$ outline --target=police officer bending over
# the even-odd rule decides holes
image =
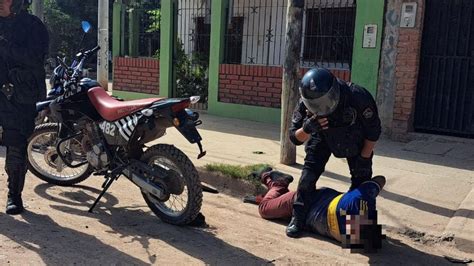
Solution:
[[[38,18],[27,13],[24,3],[30,4],[32,0],[0,0],[0,126],[0,144],[7,147],[5,170],[8,175],[8,197],[6,209],[7,214],[19,214],[24,210],[21,195],[23,189],[26,173],[27,141],[34,129],[34,120],[37,113],[35,104],[45,98],[46,90],[44,64],[48,49],[49,38],[46,27]]]
[[[374,146],[381,133],[381,127],[374,99],[368,91],[360,86],[337,79],[329,70],[321,68],[316,68],[308,71],[302,79],[300,87],[301,99],[293,114],[292,123],[290,130],[290,139],[296,145],[300,145],[307,141],[305,149],[306,153],[305,161],[298,187],[295,201],[293,207],[293,217],[286,230],[287,236],[292,237],[298,237],[303,229],[308,211],[311,204],[311,196],[315,190],[315,185],[320,176],[324,172],[326,164],[331,154],[339,158],[347,158],[351,176],[351,190],[358,187],[362,183],[371,179],[372,175],[372,160]]]

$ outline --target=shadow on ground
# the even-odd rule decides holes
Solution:
[[[450,209],[435,205],[406,196],[395,193],[389,191],[384,188],[379,195],[379,197],[410,206],[420,210],[440,215],[447,217],[453,217],[458,216],[468,218],[473,218],[469,216],[470,210],[461,209],[455,210]],[[349,188],[350,178],[339,174],[328,171],[326,171],[322,174],[326,177],[343,182],[348,184]],[[293,166],[294,168],[301,169],[304,167],[299,164]]]
[[[396,142],[386,138],[381,138],[377,144],[376,153],[381,156],[418,162],[435,165],[446,166],[461,169],[474,170],[474,158],[469,159],[461,159],[450,156],[444,156],[429,154],[411,149],[419,145],[412,145],[409,143]],[[256,138],[267,139],[280,142],[280,124],[261,123],[236,119],[220,117],[208,115],[204,113],[202,116],[203,124],[199,127],[200,129],[236,135],[247,136]],[[441,146],[452,145],[453,149],[457,149],[460,147],[466,151],[466,145],[471,145],[474,150],[474,142],[468,142],[460,144],[453,141],[450,145],[449,141],[441,143],[434,140],[432,141],[426,141],[426,145],[432,146],[432,150],[440,151],[444,149],[436,149],[437,145]]]
[[[140,209],[146,206],[114,207],[117,202],[115,198],[109,198],[102,202],[94,214],[90,214],[82,209],[75,208],[74,206],[83,206],[84,202],[92,202],[94,198],[89,195],[96,195],[100,192],[96,189],[85,187],[78,187],[80,190],[69,192],[63,192],[59,195],[61,198],[51,196],[47,191],[51,186],[47,184],[43,184],[36,187],[35,191],[38,195],[55,203],[49,206],[53,209],[67,213],[74,216],[90,216],[96,219],[101,223],[110,228],[109,234],[118,234],[120,238],[131,237],[133,242],[139,242],[148,254],[148,261],[145,263],[155,263],[160,255],[158,251],[150,249],[150,241],[153,239],[158,239],[195,258],[202,261],[206,264],[215,264],[220,262],[224,259],[228,264],[241,264],[245,265],[264,264],[268,262],[240,248],[231,245],[214,236],[212,228],[202,228],[182,227],[166,224],[162,222],[150,212],[145,212]],[[105,249],[100,244],[89,248],[93,249]],[[66,235],[70,234],[66,230]],[[142,202],[140,197],[139,201]]]
[[[25,221],[19,221],[8,215],[0,214],[0,226],[2,229],[0,233],[25,248],[38,254],[46,265],[61,265],[65,263],[65,258],[73,258],[73,261],[69,261],[68,263],[88,264],[92,261],[114,264],[141,265],[145,264],[145,262],[131,256],[111,246],[104,243],[96,237],[92,235],[58,225],[53,219],[46,215],[26,211],[22,216]],[[80,230],[85,231],[82,227]]]

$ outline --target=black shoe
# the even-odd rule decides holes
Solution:
[[[26,171],[26,157],[25,158],[25,162],[18,162],[6,164],[5,169],[8,175],[8,198],[6,208],[6,213],[12,215],[21,214],[24,210],[21,194],[23,190],[25,179]],[[24,156],[26,151],[22,148],[16,147],[7,147],[7,162],[8,158],[15,159],[20,158]]]
[[[377,183],[378,184],[379,184],[381,190],[382,190],[386,183],[386,178],[383,176],[379,176],[381,175],[377,176],[376,176],[371,179],[373,181]]]
[[[286,229],[286,234],[287,236],[292,238],[296,238],[300,237],[303,231],[303,227],[299,226],[295,218],[293,217],[288,225]]]
[[[8,196],[6,208],[6,213],[10,215],[16,215],[22,213],[24,210],[23,203],[21,197],[22,196]]]
[[[257,180],[262,180],[265,173],[270,172],[273,170],[271,167],[261,167],[261,168],[257,170],[252,172],[252,173],[248,176]]]
[[[257,197],[252,195],[248,195],[243,197],[243,202],[246,203],[254,204],[258,205],[257,201]]]
[[[363,183],[367,181],[369,181],[372,179],[369,177],[352,177],[351,180],[351,185],[349,189],[349,191],[351,191],[357,188]]]
[[[270,175],[270,179],[276,184],[288,187],[291,182],[293,182],[294,178],[290,175],[283,173],[279,171],[273,171],[268,175]]]

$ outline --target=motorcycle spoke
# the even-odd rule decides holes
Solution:
[[[30,162],[37,171],[54,179],[63,180],[73,179],[83,174],[88,169],[87,165],[76,168],[71,168],[65,165],[61,158],[59,158],[56,152],[55,141],[57,135],[52,133],[44,133],[46,134],[39,135],[30,141],[28,151],[30,158]],[[80,161],[76,158],[71,158],[71,162]],[[79,157],[79,154],[76,155],[72,157]]]
[[[181,198],[181,195],[173,195],[173,197],[175,197],[178,201],[183,209],[184,209],[185,205],[186,205],[185,201]]]
[[[171,203],[171,207],[173,208],[172,211],[175,211],[176,209],[175,204],[174,206],[175,201],[174,197]]]
[[[180,197],[176,196],[176,200],[177,198],[179,205],[180,203],[181,209],[184,209],[185,206],[183,205],[183,201]]]
[[[178,216],[182,214],[186,209],[187,204],[188,206],[188,201],[189,195],[188,188],[186,184],[184,184],[184,188],[183,192],[179,195],[171,194],[169,199],[165,202],[161,202],[157,200],[154,202],[161,211],[166,213],[171,216]],[[181,169],[172,161],[165,157],[156,157],[149,161],[151,165],[158,166],[167,169],[171,169],[179,173],[179,178],[184,178]]]

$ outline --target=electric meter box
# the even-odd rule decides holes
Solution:
[[[417,3],[413,2],[409,2],[411,3],[403,3],[402,7],[400,25],[401,28],[413,28],[415,27],[416,19],[417,7]]]
[[[363,43],[363,48],[376,48],[377,38],[377,25],[375,24],[368,24],[364,26]]]

